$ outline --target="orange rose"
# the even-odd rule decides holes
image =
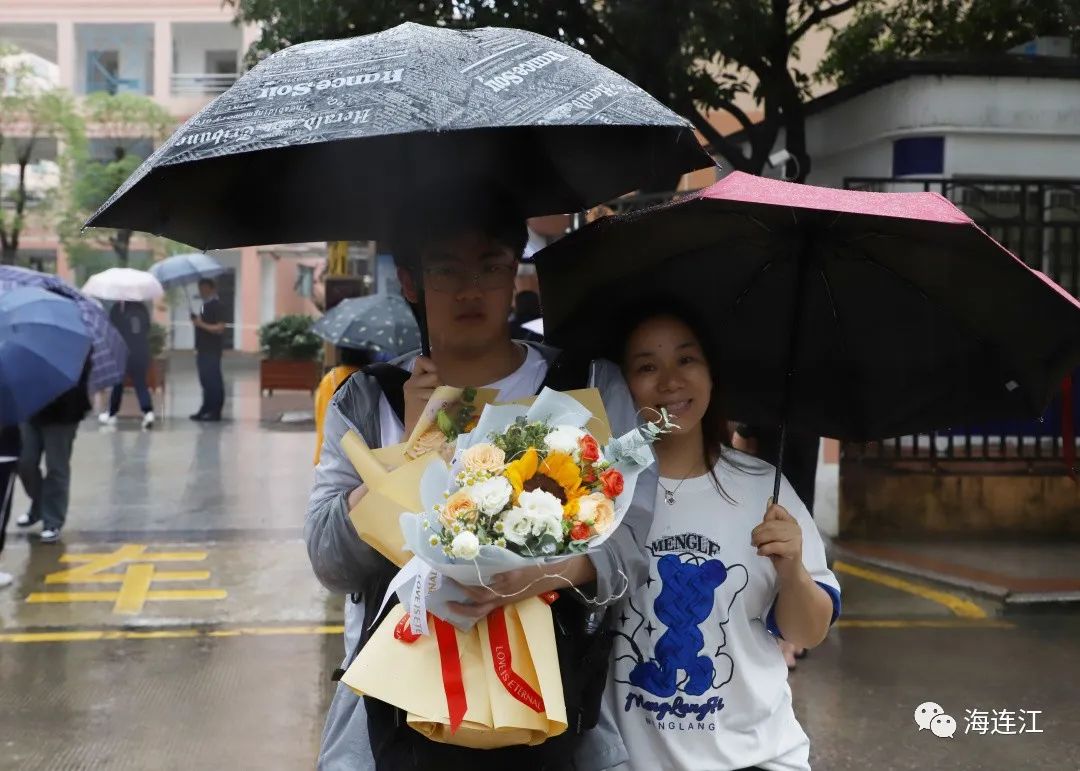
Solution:
[[[613,502],[607,497],[600,493],[594,493],[579,499],[579,507],[576,517],[577,523],[588,525],[594,533],[601,534],[607,531],[614,524],[615,510]]]
[[[477,514],[477,504],[464,490],[460,490],[448,498],[440,513],[440,520],[445,528],[451,528],[455,522],[468,523],[475,521]]]
[[[624,491],[624,480],[622,474],[617,470],[612,468],[603,473],[600,478],[603,485],[604,494],[613,499],[619,496]]]
[[[581,454],[581,460],[586,463],[594,463],[599,460],[600,454],[599,446],[596,440],[590,435],[586,434],[579,442]]]
[[[590,528],[586,524],[578,522],[571,530],[570,535],[572,540],[579,541],[584,540],[590,537]]]

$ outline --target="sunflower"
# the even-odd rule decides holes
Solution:
[[[560,500],[568,517],[572,517],[577,511],[577,499],[586,494],[587,490],[583,489],[580,468],[570,455],[562,452],[551,452],[541,461],[535,448],[530,447],[519,459],[506,465],[504,475],[513,488],[513,499],[515,503],[522,491],[544,490]]]

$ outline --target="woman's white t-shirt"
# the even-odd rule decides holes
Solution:
[[[722,770],[757,766],[772,771],[807,771],[810,742],[794,716],[786,665],[774,635],[778,635],[772,613],[778,590],[778,577],[769,557],[758,557],[750,533],[761,522],[773,487],[774,466],[739,451],[727,450],[714,472],[733,503],[717,492],[710,475],[684,480],[661,479],[662,486],[677,493],[674,505],[666,502],[663,489],[658,489],[653,523],[646,544],[651,563],[647,584],[618,606],[613,615],[616,634],[611,675],[605,696],[629,753],[629,769],[645,771]],[[839,585],[827,566],[823,543],[811,517],[785,478],[778,501],[796,518],[802,530],[804,564],[810,574],[834,599],[834,621],[839,612]]]

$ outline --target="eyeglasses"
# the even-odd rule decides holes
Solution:
[[[491,263],[483,265],[478,271],[451,265],[437,265],[423,268],[425,289],[442,292],[459,292],[473,285],[477,288],[485,291],[503,288],[511,283],[517,271],[516,263]]]

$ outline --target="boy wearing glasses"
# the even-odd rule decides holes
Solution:
[[[600,389],[614,434],[624,433],[638,423],[632,400],[617,366],[605,361],[583,362],[580,368],[551,348],[511,340],[510,319],[518,263],[527,239],[526,223],[508,197],[475,188],[410,206],[395,228],[393,250],[404,297],[415,305],[423,300],[430,337],[432,356],[409,355],[389,368],[370,368],[353,376],[334,396],[326,413],[324,442],[307,513],[305,536],[314,573],[327,588],[351,595],[346,605],[345,660],[339,673],[348,667],[381,618],[376,613],[396,567],[359,539],[347,515],[367,491],[339,445],[347,429],[356,430],[372,448],[399,443],[410,432],[436,387],[440,385],[496,387],[503,402],[534,396],[544,385],[561,390],[590,386]],[[561,598],[552,606],[570,728],[561,736],[535,747],[519,746],[498,750],[473,750],[430,741],[406,725],[405,715],[391,705],[357,695],[340,683],[328,713],[318,765],[323,771],[351,769],[508,769],[516,771],[607,768],[626,759],[622,741],[608,726],[595,727],[608,663],[609,637],[598,632],[606,607],[647,579],[644,539],[650,526],[656,476],[649,472],[639,479],[633,504],[620,527],[598,553],[563,562],[558,576],[546,576],[533,567],[496,576],[490,588],[469,588],[470,602],[454,610],[481,618],[499,605],[558,589]]]

